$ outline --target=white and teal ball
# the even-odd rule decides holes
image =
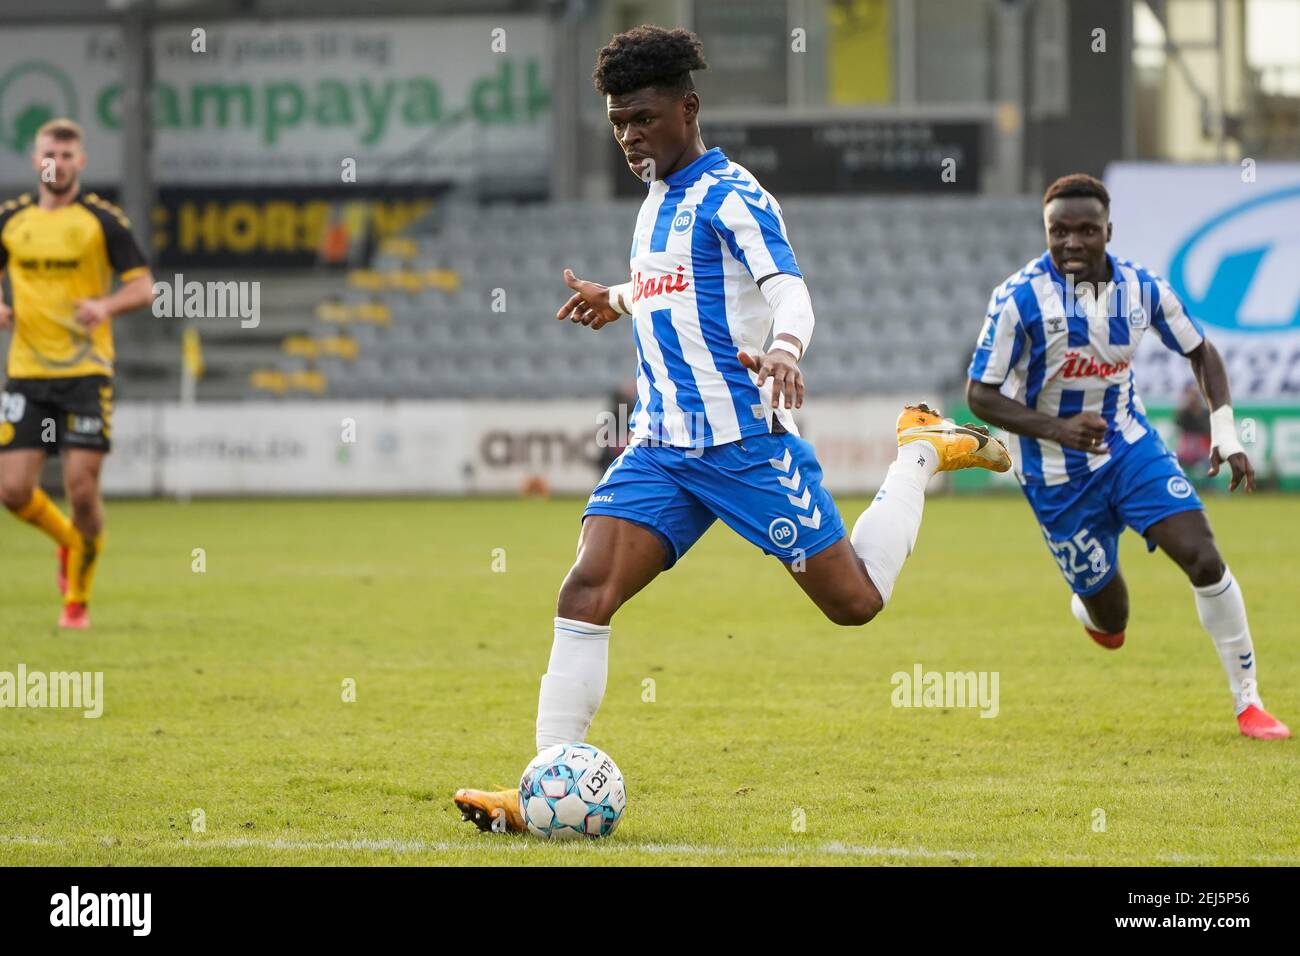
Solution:
[[[523,772],[520,784],[520,803],[528,830],[535,835],[548,839],[595,838],[607,836],[617,828],[626,806],[626,792],[622,774],[611,758],[596,747],[583,743],[555,745],[539,753]]]

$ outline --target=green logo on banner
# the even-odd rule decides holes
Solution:
[[[336,76],[307,81],[288,79],[231,78],[227,80],[171,83],[159,79],[153,90],[153,123],[158,130],[244,130],[256,132],[263,146],[276,146],[288,136],[304,130],[344,129],[353,133],[360,144],[370,146],[384,142],[395,129],[458,125],[467,120],[486,127],[535,122],[550,109],[550,93],[543,82],[541,66],[534,58],[524,62],[502,60],[493,72],[476,77],[470,84],[465,104],[447,104],[441,85],[431,76]],[[100,124],[111,131],[122,127],[122,85],[113,82],[99,90],[93,110]]]
[[[0,143],[21,156],[30,150],[37,130],[47,121],[56,117],[76,118],[77,106],[75,88],[65,73],[47,62],[27,61],[8,69],[0,78]]]

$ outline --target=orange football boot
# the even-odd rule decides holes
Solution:
[[[453,800],[462,813],[463,819],[473,822],[481,831],[506,832],[523,832],[526,828],[519,802],[518,788],[489,791],[462,788],[456,791]]]
[[[991,436],[986,427],[970,424],[961,426],[941,416],[938,411],[923,403],[905,406],[896,423],[899,446],[925,439],[940,453],[939,471],[953,471],[975,467],[1001,472],[1009,471],[1012,463],[1009,453],[1001,441]]]

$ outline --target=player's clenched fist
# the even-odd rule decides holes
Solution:
[[[748,369],[758,373],[756,384],[760,389],[769,377],[773,380],[772,403],[774,408],[781,408],[783,395],[785,408],[801,408],[804,395],[804,383],[801,371],[793,354],[782,349],[774,349],[755,357],[742,351],[737,353],[738,360]]]
[[[1085,412],[1065,419],[1058,419],[1053,439],[1065,447],[1098,454],[1109,454],[1109,449],[1104,442],[1107,426],[1106,420],[1098,413]]]
[[[89,332],[110,318],[110,311],[101,299],[84,299],[77,302],[75,316],[76,321]]]
[[[3,302],[0,302],[0,331],[9,331],[12,327],[12,308]]]
[[[561,320],[567,317],[572,321],[598,329],[610,322],[616,321],[621,314],[610,305],[610,288],[594,282],[578,279],[570,269],[564,269],[565,283],[575,292],[557,312],[556,319]]]

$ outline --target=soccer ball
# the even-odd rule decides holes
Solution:
[[[528,830],[535,835],[548,839],[595,838],[610,835],[618,825],[626,805],[626,793],[622,774],[609,756],[594,746],[582,743],[557,744],[541,752],[524,770],[520,784],[520,804]]]

